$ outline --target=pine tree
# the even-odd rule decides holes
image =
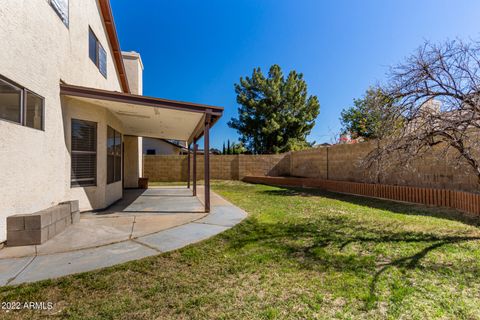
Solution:
[[[235,91],[237,95],[238,111],[239,117],[230,119],[228,125],[236,130],[241,136],[241,141],[248,151],[255,153],[277,153],[306,148],[312,145],[305,140],[314,126],[315,120],[319,113],[320,106],[316,96],[308,96],[306,83],[302,74],[292,70],[285,79],[279,65],[272,65],[266,78],[259,67],[254,69],[251,77],[240,78],[240,83],[235,85]]]

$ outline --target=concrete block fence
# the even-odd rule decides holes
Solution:
[[[480,188],[473,170],[466,164],[459,164],[453,160],[454,155],[439,157],[432,153],[414,161],[410,166],[398,166],[388,163],[381,166],[366,169],[362,162],[366,155],[375,147],[375,143],[361,143],[349,145],[337,145],[275,155],[211,155],[210,160],[211,179],[240,180],[247,176],[284,176],[314,178],[328,180],[342,181],[428,188],[454,190],[479,193]],[[187,181],[187,156],[175,155],[144,155],[144,176],[153,181]],[[197,156],[197,179],[203,179],[203,171],[204,167],[203,156]]]
[[[372,197],[414,203],[425,204],[425,205],[451,208],[471,214],[480,215],[480,194],[458,191],[442,189],[425,188],[376,184],[360,183],[340,181],[335,181],[309,178],[276,177],[254,176],[250,176],[243,179],[246,182],[280,186],[310,187],[328,191]]]
[[[376,146],[372,143],[361,143],[350,145],[339,145],[274,155],[211,155],[211,179],[236,180],[270,184],[314,187],[330,191],[346,193],[457,209],[466,212],[480,215],[480,187],[472,168],[455,160],[453,155],[438,156],[433,153],[416,160],[410,166],[381,165],[368,169],[362,164],[364,157]],[[187,181],[187,156],[154,156],[146,155],[144,159],[144,175],[151,181]],[[202,180],[204,167],[203,156],[197,156],[197,178]]]
[[[212,179],[231,180],[241,180],[243,177],[251,175],[261,175],[278,176],[289,175],[290,167],[289,154],[281,154],[277,155],[210,155],[210,174]],[[167,155],[163,156],[157,155],[144,155],[143,177],[149,177],[149,181],[160,181],[164,182],[171,181],[187,181],[187,156],[183,155]],[[197,179],[203,179],[204,173],[204,163],[203,154],[197,157]]]

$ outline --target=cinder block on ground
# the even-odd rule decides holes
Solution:
[[[58,234],[65,230],[65,229],[67,226],[67,224],[65,218],[64,218],[55,222],[55,230],[56,234]]]
[[[60,220],[65,217],[65,213],[62,209],[65,207],[59,205],[59,206],[54,207],[52,210],[52,223],[54,223],[59,220]],[[70,210],[68,207],[67,214]]]
[[[47,209],[31,214],[24,214],[11,216],[7,218],[7,246],[13,246],[36,245],[41,244],[62,232],[70,225],[80,220],[80,213],[78,209],[78,201],[69,201]]]
[[[7,232],[7,246],[22,246],[39,244],[48,240],[48,227],[38,230],[19,230],[11,231]]]
[[[41,229],[42,226],[41,225],[42,215],[40,214],[36,215],[29,215],[25,216],[24,221],[25,219],[25,230],[34,230]]]
[[[11,231],[24,230],[25,228],[24,216],[22,215],[15,215],[17,216],[13,216],[7,217],[7,231]]]
[[[48,226],[53,223],[52,222],[52,211],[49,209],[45,209],[47,210],[43,210],[37,214],[30,215],[26,215],[24,218],[25,222],[25,229],[28,230],[36,230],[41,229]]]
[[[56,225],[52,224],[47,227],[48,229],[48,239],[49,239],[53,238],[56,234],[55,226]]]
[[[74,212],[79,212],[79,201],[77,200],[73,200],[71,202],[70,200],[71,209],[72,214]]]
[[[72,224],[77,223],[80,221],[80,211],[75,211],[77,212],[72,212],[71,214],[71,218]]]

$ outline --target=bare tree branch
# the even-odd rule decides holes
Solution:
[[[427,42],[403,63],[391,68],[388,83],[381,89],[395,101],[393,106],[383,107],[384,118],[378,148],[371,152],[366,160],[366,165],[371,166],[375,163],[390,161],[396,165],[400,162],[406,164],[431,152],[433,148],[444,148],[436,153],[444,158],[453,149],[458,155],[457,160],[470,166],[477,177],[480,187],[480,141],[478,131],[480,127],[480,43],[467,43],[457,40],[437,45]]]

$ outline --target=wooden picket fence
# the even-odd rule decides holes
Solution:
[[[423,188],[416,187],[375,184],[361,183],[342,181],[326,180],[310,178],[276,177],[264,176],[247,176],[242,181],[253,183],[282,186],[312,187],[328,191],[358,195],[400,201],[404,202],[425,204],[425,205],[451,208],[471,214],[480,215],[480,194],[443,189]]]

